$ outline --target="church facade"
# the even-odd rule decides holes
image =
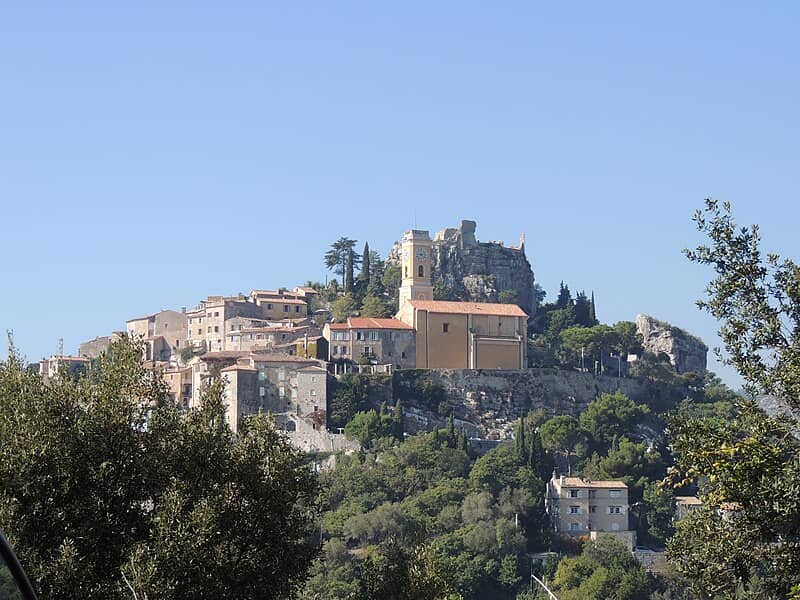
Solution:
[[[406,232],[402,240],[401,253],[402,281],[399,294],[399,311],[395,317],[416,330],[416,368],[491,369],[524,369],[527,365],[526,347],[527,315],[518,305],[475,302],[438,301],[433,299],[433,288],[431,276],[431,240],[427,230],[411,230]]]

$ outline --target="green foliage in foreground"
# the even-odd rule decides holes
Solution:
[[[582,600],[595,599],[636,600],[649,597],[656,589],[656,582],[622,545],[612,537],[601,537],[598,541],[588,543],[580,556],[561,560],[555,573],[552,589],[560,600]]]
[[[698,481],[705,509],[678,523],[668,549],[673,561],[705,597],[800,598],[800,446],[797,413],[800,408],[800,265],[772,254],[762,255],[758,226],[739,228],[733,220],[729,204],[707,199],[704,209],[694,215],[698,230],[708,237],[709,243],[685,252],[690,260],[713,269],[714,277],[706,288],[707,296],[697,304],[721,321],[719,333],[728,354],[727,362],[737,368],[752,394],[769,393],[777,396],[794,412],[777,419],[768,417],[752,404],[743,403],[734,420],[675,417],[669,431],[677,462],[673,476],[679,484]]]
[[[339,458],[335,470],[321,474],[324,501],[328,508],[322,520],[322,532],[326,540],[322,557],[313,565],[311,578],[300,598],[332,599],[337,598],[441,598],[485,598],[512,599],[527,586],[525,552],[546,549],[549,525],[543,510],[544,484],[511,444],[500,446],[472,464],[458,431],[444,429],[415,436],[402,443],[372,440],[372,449],[362,454]]]
[[[48,382],[26,371],[12,348],[7,362],[0,363],[0,526],[7,533],[41,598],[189,598],[288,598],[304,579],[309,563],[317,553],[316,545],[308,541],[308,528],[315,515],[316,482],[302,455],[290,448],[265,415],[247,419],[237,435],[226,425],[221,384],[210,386],[198,411],[183,412],[170,400],[160,379],[141,366],[141,347],[123,339],[97,361],[90,377],[76,380],[61,378]]]

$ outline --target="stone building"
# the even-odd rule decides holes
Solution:
[[[76,378],[88,372],[91,366],[91,360],[85,357],[61,355],[55,355],[41,360],[39,364],[39,374],[45,379],[52,379],[58,377],[63,372],[70,377]]]
[[[415,331],[412,326],[396,319],[356,317],[349,317],[346,323],[326,323],[323,330],[323,335],[328,342],[329,352],[328,361],[345,360],[378,364],[389,364],[401,368],[414,368],[416,364],[416,354]]]
[[[99,336],[91,340],[81,343],[79,346],[78,356],[84,357],[92,359],[97,358],[102,354],[106,352],[113,343],[121,339],[125,334],[125,332],[114,332],[108,336]]]
[[[188,322],[186,314],[170,310],[163,310],[157,313],[142,317],[131,319],[126,322],[126,333],[133,338],[140,338],[144,343],[144,360],[167,361],[172,357],[177,355],[188,343]]]
[[[226,322],[238,317],[254,319],[264,319],[263,310],[258,304],[243,296],[232,297],[216,296],[210,296],[205,300],[201,301],[198,306],[185,314],[188,319],[188,339],[195,348],[216,352],[226,350],[225,345]]]
[[[635,320],[637,330],[643,339],[643,347],[646,352],[658,355],[666,355],[678,373],[696,372],[701,373],[706,372],[708,347],[698,338],[681,329],[647,315],[639,314]]]
[[[547,486],[545,506],[556,532],[572,536],[587,536],[592,540],[604,535],[613,535],[631,551],[636,544],[636,531],[630,527],[628,493],[627,485],[621,481],[593,481],[577,477],[558,476],[555,471]]]
[[[510,304],[413,300],[405,302],[396,317],[416,330],[416,367],[428,369],[523,369],[527,367],[526,342],[527,315],[520,307]]]

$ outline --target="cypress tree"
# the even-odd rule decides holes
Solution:
[[[455,448],[456,446],[456,438],[453,413],[451,412],[449,419],[448,428],[449,440],[448,444]]]
[[[370,252],[369,247],[367,242],[365,242],[363,253],[362,263],[362,267],[360,275],[360,279],[368,283],[371,278],[371,263]]]
[[[598,323],[596,315],[596,311],[594,293],[592,290],[589,311],[589,318],[593,325]]]
[[[396,431],[396,437],[402,441],[404,438],[404,418],[403,409],[399,397],[396,401],[394,408],[394,415]]]
[[[517,458],[520,463],[524,465],[526,458],[526,453],[525,426],[525,419],[524,415],[520,417],[518,429],[518,433],[516,443]]]

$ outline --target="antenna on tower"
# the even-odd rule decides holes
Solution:
[[[63,356],[63,352],[64,346],[63,337],[59,337],[58,350],[58,354],[59,356]]]

